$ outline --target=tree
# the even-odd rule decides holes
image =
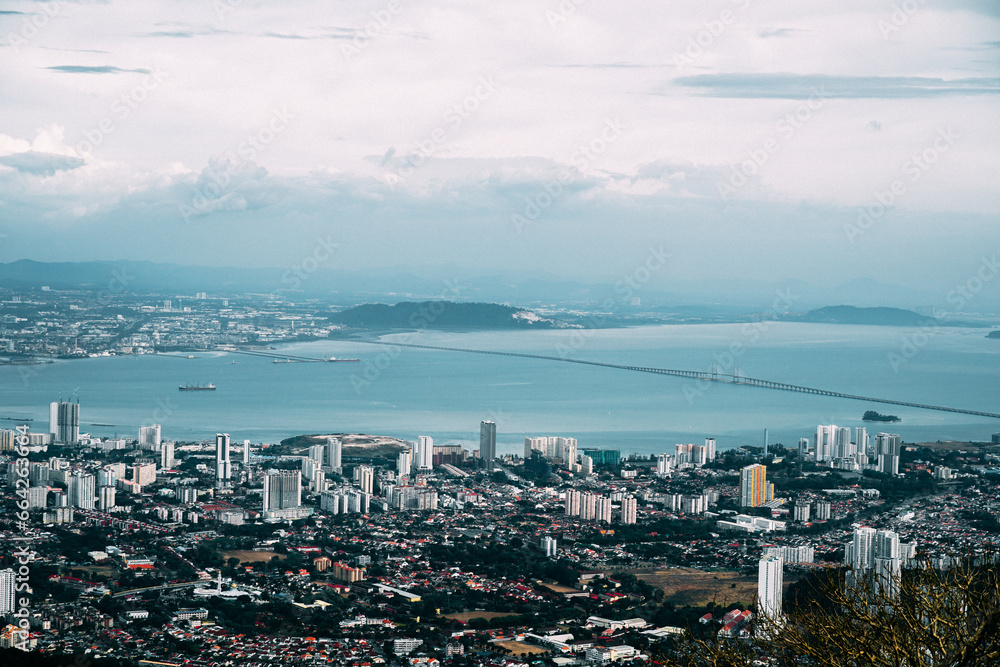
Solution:
[[[757,659],[778,667],[791,667],[805,664],[820,667],[984,667],[1000,664],[1000,580],[995,553],[985,558],[969,559],[950,569],[938,569],[925,562],[895,578],[825,576],[817,580],[811,592],[786,606],[783,619],[757,619],[757,628],[753,642],[732,642],[716,638],[707,640],[688,637],[663,652],[662,663],[687,667],[744,667]]]

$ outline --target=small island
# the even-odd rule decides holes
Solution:
[[[892,415],[884,415],[875,411],[869,410],[864,413],[862,420],[868,422],[900,422],[901,420],[898,416]]]
[[[988,333],[987,338],[992,339],[1000,339],[1000,330],[993,330]]]

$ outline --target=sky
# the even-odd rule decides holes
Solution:
[[[1000,234],[1000,4],[985,1],[843,0],[812,2],[599,2],[595,0],[510,0],[500,3],[386,1],[345,3],[243,0],[9,1],[0,10],[0,261],[138,260],[220,266],[320,266],[343,269],[459,266],[487,271],[536,272],[577,280],[614,280],[656,264],[650,282],[801,279],[824,286],[865,278],[945,294],[970,280],[991,281]]]

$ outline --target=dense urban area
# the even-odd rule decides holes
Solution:
[[[5,561],[0,581],[8,624],[3,634],[4,647],[195,665],[332,663],[350,665],[395,663],[518,664],[541,661],[559,665],[648,659],[662,643],[691,631],[746,638],[762,608],[780,613],[782,600],[817,571],[851,565],[853,571],[899,572],[918,556],[945,567],[951,559],[985,549],[998,532],[997,443],[939,446],[902,444],[897,436],[823,425],[796,446],[746,447],[716,453],[712,438],[653,457],[623,457],[617,450],[579,448],[573,437],[527,437],[523,455],[496,456],[496,423],[481,422],[479,450],[358,434],[301,435],[275,444],[235,443],[224,432],[205,442],[170,442],[157,424],[142,428],[135,438],[95,438],[79,433],[80,403],[57,401],[51,404],[48,431],[36,432],[24,426],[0,432],[9,503],[27,509],[3,514]]]
[[[847,571],[855,581],[868,577],[889,598],[905,570],[919,566],[942,568],[989,551],[1000,530],[1000,433],[982,443],[905,443],[895,434],[808,424],[799,442],[716,450],[715,440],[668,446],[649,458],[579,443],[571,435],[526,437],[523,453],[497,455],[497,423],[480,422],[478,450],[418,436],[411,442],[370,433],[291,434],[281,442],[234,441],[223,431],[200,442],[174,440],[158,423],[141,427],[134,437],[99,437],[80,432],[86,404],[53,396],[47,423],[6,420],[0,436],[7,510],[1,515],[0,610],[6,617],[0,648],[26,650],[37,656],[84,656],[96,664],[224,665],[335,664],[356,667],[389,664],[507,667],[655,661],[685,636],[748,641],[769,621],[795,613],[795,606],[826,573]],[[327,337],[338,329],[318,302],[298,306],[278,297],[164,299],[157,305],[110,290],[105,295],[37,292],[4,300],[0,338],[5,361],[28,368],[49,358],[260,346],[298,338]],[[868,417],[890,424],[893,417],[871,412]]]
[[[279,342],[326,338],[344,328],[328,319],[337,308],[326,301],[315,299],[294,300],[284,296],[267,294],[209,298],[204,292],[181,296],[138,295],[126,290],[129,278],[126,274],[110,278],[108,288],[100,290],[12,289],[0,290],[0,363],[30,364],[61,358],[139,354],[169,351],[264,346]]]

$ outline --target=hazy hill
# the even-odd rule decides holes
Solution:
[[[435,329],[475,329],[552,328],[557,324],[549,319],[541,319],[529,311],[514,307],[490,303],[460,303],[444,301],[425,301],[421,302],[401,302],[394,305],[380,304],[365,304],[347,309],[330,317],[331,321],[351,327],[364,328]]]
[[[796,321],[815,323],[855,324],[868,325],[897,326],[925,326],[933,324],[940,324],[937,320],[908,310],[883,307],[863,308],[843,306],[830,306],[812,310],[803,315],[792,318]]]

